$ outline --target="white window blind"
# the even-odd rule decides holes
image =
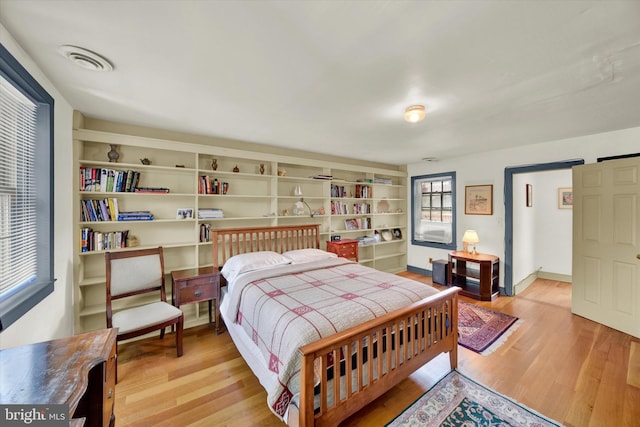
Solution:
[[[7,80],[0,76],[0,295],[14,287],[35,280],[37,272],[37,213],[35,179],[34,180],[37,114],[37,106],[10,84]]]

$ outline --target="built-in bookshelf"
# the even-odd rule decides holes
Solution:
[[[393,168],[367,167],[361,165],[279,155],[82,129],[74,130],[74,155],[77,186],[74,199],[77,248],[74,252],[76,260],[74,271],[76,322],[76,333],[105,327],[105,251],[164,246],[167,291],[170,292],[170,271],[212,265],[212,247],[208,233],[214,228],[312,223],[320,224],[322,245],[333,236],[360,239],[359,263],[381,270],[395,272],[406,269],[407,227],[406,172]],[[186,328],[208,322],[208,304],[183,305]],[[117,164],[108,161],[112,145],[118,154]],[[145,213],[149,215],[136,217],[133,213]]]

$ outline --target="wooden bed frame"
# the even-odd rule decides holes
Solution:
[[[386,392],[439,354],[448,352],[452,369],[457,368],[458,325],[457,316],[459,288],[453,287],[403,308],[299,348],[302,361],[299,413],[291,406],[288,421],[289,425],[312,426],[335,426]],[[289,250],[309,248],[319,248],[320,240],[319,224],[307,225],[222,229],[212,230],[214,268],[220,268],[231,256],[243,253],[270,250],[282,253]],[[331,368],[327,360],[341,361],[341,355],[353,355],[344,359],[345,372],[352,372],[352,381],[332,381],[326,373]],[[368,343],[374,343],[369,348],[380,347],[384,350],[369,363],[363,358]],[[318,385],[317,372],[321,372]]]

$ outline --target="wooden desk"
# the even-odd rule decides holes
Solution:
[[[198,269],[189,269],[172,271],[172,304],[178,308],[183,304],[195,303],[203,301],[208,301],[209,316],[209,323],[213,322],[212,315],[212,301],[215,301],[215,318],[216,334],[220,333],[220,311],[219,307],[220,283],[220,274],[218,270],[214,271],[213,267],[203,267]]]
[[[326,249],[328,252],[332,252],[336,254],[340,257],[351,259],[358,262],[358,240],[352,239],[344,239],[339,241],[326,241]]]
[[[69,418],[73,425],[82,425],[80,418],[86,418],[84,425],[90,427],[115,426],[114,404],[115,400],[116,342],[117,329],[105,329],[61,339],[22,346],[0,351],[0,404],[69,404]]]
[[[499,257],[487,254],[477,254],[475,255],[461,251],[454,251],[449,254],[448,259],[448,275],[449,285],[459,286],[462,289],[459,294],[484,301],[491,301],[499,296]]]

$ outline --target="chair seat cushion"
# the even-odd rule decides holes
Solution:
[[[182,311],[169,303],[159,301],[149,304],[120,311],[113,314],[112,321],[113,327],[117,327],[120,335],[133,331],[141,329],[177,318],[182,315]]]

